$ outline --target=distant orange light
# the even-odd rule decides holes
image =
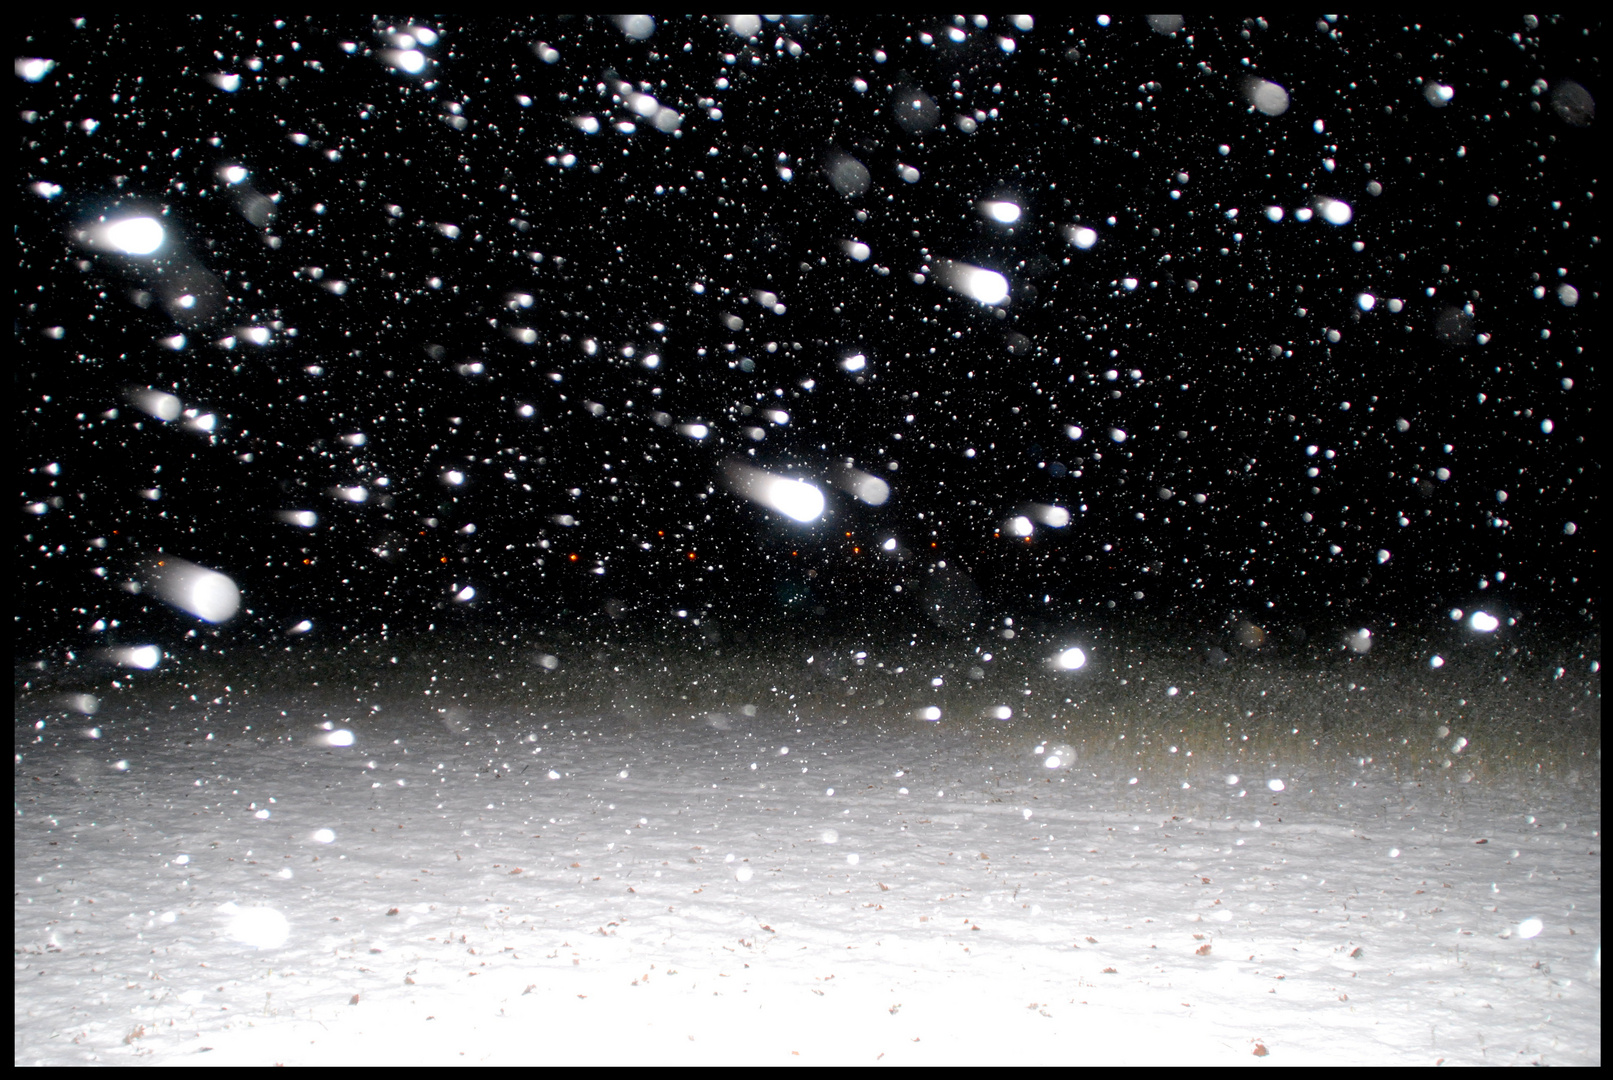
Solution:
[[[570,561],[574,562],[578,561],[579,557],[577,553],[572,553],[569,557]]]
[[[860,554],[860,547],[853,546],[853,550],[854,554]]]
[[[440,562],[445,563],[449,560],[446,558],[448,557],[444,556],[440,558]]]
[[[687,558],[692,561],[696,560],[697,556],[695,552],[692,551],[688,553]]]

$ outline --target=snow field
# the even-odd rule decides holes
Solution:
[[[1600,807],[1593,789],[1511,775],[1462,785],[1441,768],[1413,778],[1379,762],[1282,769],[1283,791],[1251,781],[1180,786],[1168,747],[1118,758],[1094,740],[1072,768],[1046,768],[1046,744],[1071,737],[1047,724],[925,723],[888,704],[853,712],[826,695],[682,713],[560,711],[556,697],[537,695],[524,716],[477,706],[468,694],[436,706],[392,688],[379,711],[327,679],[296,696],[266,688],[205,710],[107,707],[98,740],[59,720],[17,732],[16,1062],[290,1063],[489,1062],[1599,1062]]]

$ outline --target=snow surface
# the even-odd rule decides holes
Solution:
[[[956,725],[757,706],[672,720],[614,713],[533,716],[452,708],[354,707],[349,696],[259,690],[224,711],[131,706],[61,722],[19,705],[15,786],[15,1060],[16,1064],[651,1063],[1149,1063],[1596,1064],[1600,1062],[1600,809],[1598,796],[1559,785],[1398,780],[1390,767],[1309,776],[1297,768],[1175,787],[1097,760],[1053,769],[1033,724],[1008,725],[993,739]]]

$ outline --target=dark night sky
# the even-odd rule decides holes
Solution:
[[[18,657],[107,641],[176,643],[198,620],[124,588],[160,552],[224,572],[242,589],[244,609],[222,633],[265,644],[306,618],[319,636],[456,625],[487,634],[607,615],[652,629],[701,612],[755,627],[880,627],[902,633],[992,619],[1149,620],[1218,627],[1233,615],[1313,633],[1478,607],[1578,633],[1599,623],[1593,566],[1600,530],[1593,312],[1599,307],[1599,32],[1569,21],[1478,20],[1469,13],[1445,26],[1376,19],[1201,20],[1164,34],[1143,21],[819,19],[764,22],[747,38],[718,18],[658,17],[653,35],[605,17],[405,24],[360,19],[37,19],[18,54],[55,61],[35,82],[17,71]],[[826,516],[803,525],[742,497],[727,479],[734,462],[814,482],[827,496]],[[145,213],[160,217],[166,242],[150,256],[113,251],[103,226]],[[993,306],[947,285],[967,265],[1001,272],[1011,292]],[[889,501],[869,506],[834,486],[847,464],[888,481]],[[1070,524],[1016,537],[1012,520],[1066,507]],[[193,411],[164,422],[141,410],[154,388]],[[1012,227],[988,218],[982,199],[1022,208]],[[1287,89],[1288,108],[1269,116],[1262,79]],[[315,512],[312,530],[279,517]]]

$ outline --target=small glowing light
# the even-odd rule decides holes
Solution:
[[[1363,292],[1358,295],[1357,300],[1358,307],[1364,312],[1373,310],[1376,304],[1376,297],[1369,293]]]
[[[871,506],[882,506],[888,501],[891,491],[889,484],[882,478],[863,471],[847,467],[840,472],[835,481],[837,485],[860,501]]]
[[[1486,633],[1495,631],[1499,625],[1499,620],[1485,611],[1474,611],[1469,620],[1470,627],[1477,632]]]
[[[425,55],[417,49],[406,49],[395,54],[393,61],[398,68],[410,74],[417,74],[423,70],[427,61]]]
[[[849,372],[858,372],[866,369],[867,361],[865,355],[859,353],[846,358],[841,361],[841,365],[843,369]]]
[[[121,666],[149,670],[154,668],[160,663],[162,655],[160,648],[154,645],[146,645],[117,649],[112,654],[113,661]]]
[[[227,934],[237,942],[258,949],[274,949],[283,946],[290,936],[290,924],[284,915],[275,909],[264,907],[253,907],[241,908],[233,902],[223,904],[219,911],[229,917]],[[268,811],[259,811],[258,817],[268,817]]]
[[[248,174],[245,168],[237,164],[233,164],[224,167],[221,171],[221,176],[228,184],[235,185],[242,183],[247,179]]]
[[[1436,108],[1442,108],[1454,98],[1454,89],[1448,85],[1430,82],[1425,87],[1424,95],[1426,100]]]
[[[1435,654],[1430,659],[1429,666],[1434,669],[1438,669],[1444,666],[1445,662],[1444,658],[1442,656]]]
[[[1085,666],[1087,659],[1085,651],[1078,647],[1070,647],[1059,653],[1055,661],[1056,665],[1062,670],[1077,670]]]
[[[1098,233],[1092,228],[1085,226],[1073,226],[1067,232],[1067,240],[1076,247],[1083,250],[1089,249],[1095,245],[1098,239]]]
[[[1281,222],[1284,218],[1285,212],[1283,207],[1275,205],[1265,207],[1265,214],[1270,221],[1275,222]]]
[[[1033,524],[1029,517],[1021,515],[1013,518],[1007,523],[1007,531],[1012,535],[1020,537],[1027,537],[1033,534],[1034,528]]]

